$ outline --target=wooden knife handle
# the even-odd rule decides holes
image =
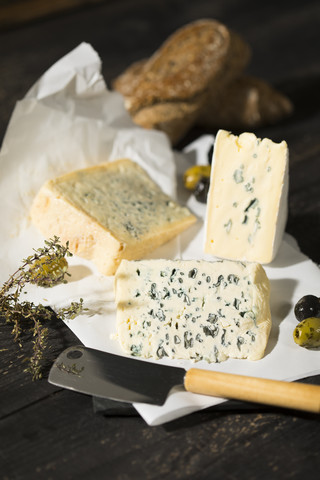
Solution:
[[[303,410],[316,413],[320,413],[320,386],[259,378],[198,369],[193,368],[187,371],[185,378],[184,385],[187,391],[200,394],[220,397],[228,399],[234,399],[286,408]]]

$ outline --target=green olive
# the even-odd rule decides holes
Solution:
[[[307,348],[314,348],[320,346],[320,318],[314,317],[309,318],[305,319],[298,324],[294,330],[293,335],[294,341],[300,346]]]
[[[197,165],[191,167],[185,171],[183,181],[184,179],[184,186],[189,190],[190,190],[194,191],[201,178],[207,177],[208,178],[210,177],[211,167],[210,165]]]

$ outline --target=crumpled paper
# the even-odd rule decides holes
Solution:
[[[181,176],[188,165],[207,163],[207,155],[213,141],[213,136],[203,136],[187,147],[183,153],[173,152],[166,136],[162,132],[148,131],[134,125],[124,107],[122,96],[117,93],[109,91],[101,74],[101,62],[98,55],[89,44],[83,43],[50,68],[16,105],[9,123],[0,154],[0,190],[2,201],[2,234],[0,238],[2,264],[0,279],[2,284],[20,264],[21,259],[31,254],[33,249],[43,245],[43,238],[30,223],[28,212],[33,198],[43,183],[48,179],[75,169],[126,156],[138,162],[165,191],[187,205],[198,216],[198,222],[187,231],[149,255],[150,258],[213,259],[203,253],[203,245],[205,205],[199,203],[181,187]],[[293,342],[292,334],[296,321],[293,314],[293,304],[306,293],[317,295],[320,276],[318,267],[300,251],[294,239],[286,234],[276,259],[265,268],[271,283],[271,306],[273,325],[265,358],[256,362],[230,359],[220,364],[196,363],[163,359],[160,363],[187,368],[194,366],[215,370],[285,380],[294,380],[320,373],[319,351],[302,349]],[[91,262],[75,256],[69,260],[71,277],[68,284],[46,289],[30,286],[26,298],[57,308],[65,306],[81,297],[90,312],[66,323],[85,346],[122,355],[119,345],[112,337],[115,332],[115,309],[112,277],[102,276]],[[220,403],[225,400],[188,393],[179,388],[170,394],[165,404],[160,407],[135,403],[135,408],[149,425],[158,425],[198,410]]]
[[[2,233],[1,250],[3,259],[7,260],[2,267],[2,274],[7,275],[16,255],[22,236],[24,241],[23,255],[27,255],[31,248],[39,244],[39,238],[29,231],[29,220],[28,213],[33,197],[46,180],[75,169],[119,158],[128,157],[140,164],[163,189],[168,195],[174,195],[176,189],[174,157],[168,139],[162,132],[148,131],[134,125],[125,109],[122,96],[108,90],[101,74],[101,62],[97,54],[90,45],[83,43],[60,60],[49,69],[28,92],[25,98],[17,102],[9,123],[0,154],[0,187],[3,201],[2,216]]]

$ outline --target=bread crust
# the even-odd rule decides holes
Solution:
[[[171,35],[151,57],[134,63],[113,82],[112,87],[124,96],[126,107],[135,122],[145,128],[155,128],[165,131],[174,144],[192,127],[205,104],[209,89],[219,89],[222,83],[228,82],[240,73],[249,62],[251,52],[247,43],[238,35],[216,20],[203,19],[189,24],[179,29]]]
[[[186,25],[172,34],[149,59],[145,59],[135,62],[113,81],[113,88],[124,96],[125,105],[134,122],[140,126],[149,129],[157,129],[165,132],[173,145],[177,144],[193,126],[230,129],[235,128],[249,129],[279,121],[291,114],[294,109],[289,99],[262,80],[243,74],[251,56],[251,50],[247,42],[234,32],[218,21],[209,19],[202,19]]]
[[[252,76],[245,75],[241,75],[228,84],[221,90],[219,95],[213,90],[209,93],[206,104],[202,109],[197,119],[198,124],[207,128],[246,129],[256,128],[261,126],[278,122],[292,114],[293,110],[293,106],[290,100],[284,95],[263,80]]]
[[[214,83],[223,78],[232,77],[247,65],[250,55],[250,48],[240,37],[232,32],[221,23],[214,20],[199,20],[181,28],[171,35],[153,55],[137,69],[138,73],[136,80],[132,84],[131,92],[127,92],[126,104],[131,114],[135,114],[140,109],[160,102],[169,101],[185,100],[196,97]]]

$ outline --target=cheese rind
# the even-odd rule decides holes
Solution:
[[[115,276],[115,297],[117,308],[117,338],[121,347],[125,353],[146,358],[152,357],[156,359],[166,357],[178,359],[203,360],[210,362],[221,362],[229,357],[256,360],[263,356],[267,343],[271,326],[271,318],[269,304],[270,287],[268,279],[262,266],[256,263],[244,263],[225,260],[213,262],[188,260],[156,260],[130,261],[122,260]]]
[[[280,245],[286,225],[288,206],[288,149],[285,140],[277,144],[266,138],[261,140],[252,133],[243,133],[238,137],[224,130],[219,130],[215,142],[206,212],[205,244],[204,248],[205,252],[221,258],[258,262],[263,264],[270,263],[275,257]]]
[[[113,275],[122,258],[133,259],[141,258],[156,248],[174,237],[194,223],[196,219],[187,208],[181,206],[164,193],[161,189],[137,163],[127,159],[122,159],[69,173],[49,181],[41,188],[34,201],[30,212],[32,223],[47,237],[58,235],[63,243],[69,240],[70,252],[93,261],[101,272],[106,275]]]

